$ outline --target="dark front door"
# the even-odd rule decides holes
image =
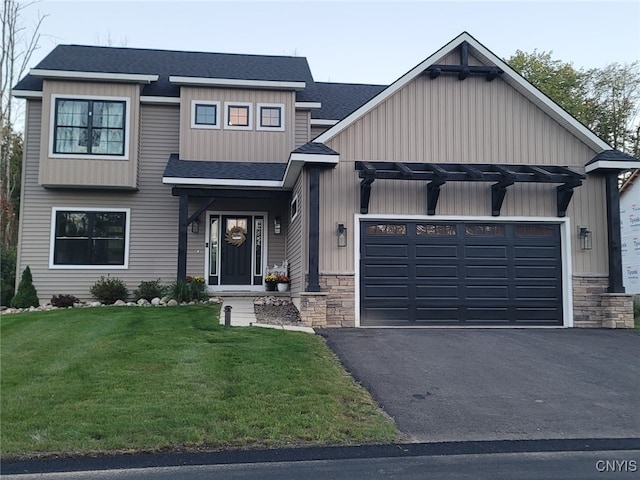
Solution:
[[[251,255],[252,257],[251,217],[245,216],[222,216],[222,222],[221,255],[220,259],[221,263],[221,276],[220,280],[222,285],[251,285],[252,275],[252,268]]]

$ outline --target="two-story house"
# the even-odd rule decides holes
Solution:
[[[640,162],[612,149],[535,88],[467,33],[463,33],[388,86],[314,82],[306,58],[59,45],[12,90],[15,96],[27,99],[18,270],[30,265],[41,302],[60,292],[88,298],[88,289],[103,273],[119,277],[133,289],[142,280],[203,276],[210,292],[264,290],[264,275],[273,264],[288,264],[292,296],[308,324],[335,326],[504,325],[595,326],[616,324],[608,306],[618,305],[631,316],[630,297],[624,295],[621,280],[617,171],[640,166]]]

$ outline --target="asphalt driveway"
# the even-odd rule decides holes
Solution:
[[[587,438],[619,438],[640,437],[640,333],[628,330],[551,329],[329,329],[320,332],[356,379],[366,387],[384,410],[396,421],[398,428],[412,440],[427,442],[473,440]]]

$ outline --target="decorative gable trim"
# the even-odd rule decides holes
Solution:
[[[503,61],[480,43],[467,32],[463,33],[444,46],[397,80],[379,94],[366,103],[315,139],[314,141],[324,143],[333,138],[422,74],[438,60],[457,48],[464,42],[468,43],[472,53],[485,63],[494,65],[505,72],[499,77],[522,94],[587,145],[595,151],[599,151],[612,148],[586,127],[517,73]]]

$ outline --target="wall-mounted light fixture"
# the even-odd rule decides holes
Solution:
[[[281,218],[276,216],[274,219],[274,234],[281,234]]]
[[[592,231],[589,230],[588,227],[580,226],[578,229],[578,235],[580,240],[580,244],[581,250],[592,250]]]
[[[191,224],[191,229],[192,233],[196,234],[199,233],[199,218],[195,218]]]
[[[347,245],[347,229],[344,224],[341,223],[337,225],[337,229],[336,232],[338,240],[338,247],[346,247]]]

